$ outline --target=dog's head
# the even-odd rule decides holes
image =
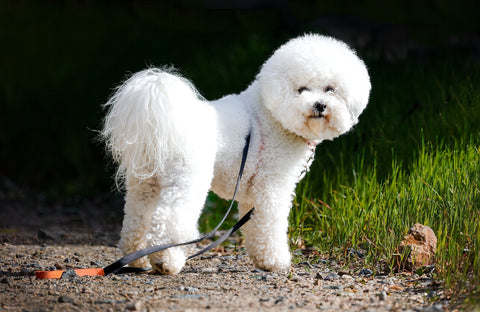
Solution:
[[[315,141],[330,140],[350,130],[358,121],[359,116],[367,104],[371,87],[368,73],[364,64],[346,44],[332,38],[318,35],[307,35],[291,40],[282,46],[266,61],[257,77],[260,84],[262,99],[265,106],[280,123],[285,128],[308,140]]]

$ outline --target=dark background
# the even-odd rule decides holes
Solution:
[[[111,191],[114,183],[112,177],[114,169],[97,137],[104,113],[102,107],[115,87],[129,74],[149,66],[172,65],[193,82],[207,99],[214,99],[226,94],[240,92],[251,82],[263,61],[281,44],[292,37],[309,31],[335,36],[353,45],[371,69],[383,62],[399,62],[413,57],[420,63],[437,51],[448,51],[446,59],[464,57],[466,52],[478,61],[480,53],[480,15],[475,1],[279,1],[172,0],[168,1],[36,1],[0,1],[0,183],[3,188],[19,187],[34,189],[52,196],[92,195]]]

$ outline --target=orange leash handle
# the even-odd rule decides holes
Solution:
[[[66,270],[55,270],[53,271],[36,271],[35,273],[36,279],[60,279],[62,275]],[[105,274],[103,268],[88,268],[86,269],[74,269],[75,273],[79,276],[105,276]]]

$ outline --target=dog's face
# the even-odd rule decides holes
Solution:
[[[315,35],[307,35],[292,40],[281,46],[263,66],[257,78],[260,83],[261,92],[264,105],[281,124],[285,128],[310,141],[330,140],[350,130],[358,121],[358,117],[367,104],[371,87],[367,70],[364,64],[348,46],[332,38]]]

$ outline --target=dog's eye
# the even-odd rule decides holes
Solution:
[[[308,91],[310,90],[306,87],[301,87],[296,91],[300,94],[306,91]]]
[[[327,86],[324,90],[325,93],[332,93],[336,90],[331,86]]]

